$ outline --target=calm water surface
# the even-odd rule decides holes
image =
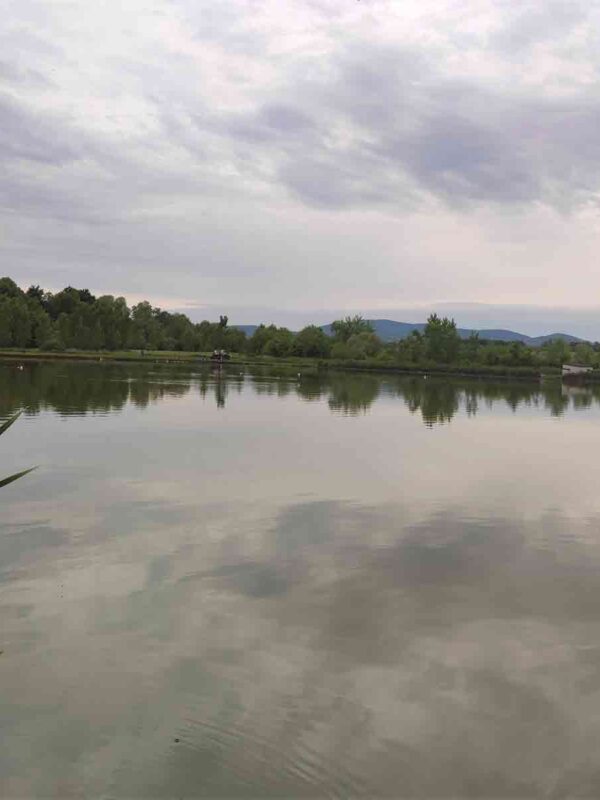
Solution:
[[[0,491],[0,796],[4,797],[600,797],[600,395],[548,385],[448,381],[363,375],[299,375],[276,370],[211,372],[197,367],[3,363],[0,367],[0,419],[23,407],[27,414],[0,439],[0,475],[38,463],[39,471]]]

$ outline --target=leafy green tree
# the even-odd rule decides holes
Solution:
[[[371,331],[362,331],[362,332],[354,334],[347,340],[347,345],[349,349],[351,358],[362,359],[374,357],[382,349],[382,344],[379,338]]]
[[[477,331],[472,331],[467,340],[462,343],[462,351],[466,359],[471,363],[476,362],[479,358],[482,346],[481,340]]]
[[[23,295],[22,290],[18,286],[10,277],[4,277],[0,279],[0,296],[15,297],[19,297]]]
[[[45,352],[61,352],[65,350],[65,346],[59,335],[59,332],[52,329],[47,337],[39,343],[39,348]]]
[[[86,288],[84,289],[74,290],[78,292],[80,302],[92,305],[96,300],[95,296]]]
[[[262,324],[257,327],[248,341],[248,351],[250,354],[257,355],[264,353],[265,348],[272,337],[273,338],[277,333],[278,328],[274,325],[267,326]]]
[[[11,346],[22,348],[26,348],[30,346],[31,338],[31,321],[26,300],[23,294],[11,297],[8,301],[6,310],[10,321],[11,331]]]
[[[532,356],[531,349],[526,346],[523,342],[515,341],[510,343],[507,349],[508,363],[518,366],[524,366],[532,364]]]
[[[429,316],[424,332],[424,336],[426,347],[426,354],[429,359],[436,362],[447,363],[454,361],[457,358],[460,346],[460,338],[457,331],[455,321],[445,317],[441,318],[435,313]]]
[[[180,313],[166,314],[166,319],[163,324],[164,332],[171,345],[165,349],[173,349],[183,351],[194,351],[196,343],[196,337],[194,327],[188,317]],[[162,315],[158,315],[160,320]]]
[[[142,350],[155,349],[158,347],[160,336],[159,324],[155,317],[154,311],[149,302],[144,301],[137,304],[132,308],[131,315],[131,327],[130,329],[132,346]]]
[[[262,354],[274,356],[285,357],[291,353],[294,341],[294,334],[285,328],[279,328],[274,325],[260,325],[256,329],[248,341],[247,346],[248,352],[252,354]]]
[[[505,349],[502,343],[492,342],[488,342],[482,349],[481,356],[483,363],[489,366],[493,366],[501,364],[503,361],[503,356]]]
[[[293,354],[298,356],[326,358],[330,354],[331,342],[329,338],[320,327],[313,325],[309,325],[301,330],[297,335],[294,341],[293,348]]]
[[[406,337],[393,345],[394,353],[396,360],[401,364],[420,364],[424,362],[426,357],[426,347],[424,339],[422,335],[419,331],[414,330]]]
[[[363,360],[367,358],[373,358],[381,351],[383,346],[379,338],[373,332],[364,331],[360,333],[354,334],[346,341],[341,340],[335,341],[331,349],[331,357],[337,359]]]
[[[0,279],[0,347],[46,347],[55,350],[69,348],[88,350],[117,350],[131,346],[143,349],[172,349],[189,351],[222,348],[236,352],[245,351],[246,335],[237,328],[229,328],[227,316],[221,315],[219,322],[194,324],[184,314],[174,314],[152,307],[147,303],[140,303],[130,311],[124,298],[107,295],[97,298],[87,289],[79,289],[69,286],[56,294],[46,293],[39,285],[31,285],[25,294],[11,278]]]
[[[213,324],[205,320],[195,325],[195,332],[197,344],[197,349],[201,352],[208,352],[214,349],[213,342]]]
[[[34,347],[41,347],[42,343],[48,339],[51,334],[52,328],[52,323],[49,317],[45,312],[43,308],[36,299],[29,298],[28,302],[31,327],[31,336],[30,345]]]
[[[571,360],[571,350],[567,342],[558,338],[552,340],[543,346],[546,358],[548,364],[555,366],[561,366],[562,364]]]
[[[574,357],[577,363],[588,366],[593,366],[597,361],[594,349],[589,343],[578,343],[574,349]]]
[[[262,350],[263,354],[276,357],[285,357],[291,354],[294,343],[294,335],[288,330],[284,328],[280,328],[275,332],[273,336],[269,338]]]
[[[8,304],[6,300],[0,296],[0,347],[10,347],[12,342],[11,321],[8,312]]]
[[[70,343],[70,347],[86,350],[98,350],[102,348],[103,344],[102,330],[99,318],[98,309],[95,303],[80,300],[70,318],[72,330],[72,339]]]
[[[41,305],[43,305],[44,301],[44,291],[37,285],[31,285],[26,292],[26,296],[31,299],[35,301]]]
[[[78,296],[73,294],[67,299],[63,298],[62,306],[71,309],[67,311],[61,311],[57,321],[57,327],[60,339],[67,348],[86,350],[97,350],[102,348],[104,343],[102,328],[99,317],[99,310],[96,304],[83,303]]]
[[[331,358],[338,360],[344,360],[352,358],[351,350],[347,343],[342,341],[335,341],[331,347],[330,354]]]
[[[71,314],[80,301],[79,294],[77,290],[72,287],[66,287],[65,289],[53,295],[49,295],[47,305],[48,312],[53,320],[57,320],[61,314]]]
[[[347,316],[343,319],[337,320],[331,324],[331,328],[334,338],[340,341],[347,342],[352,336],[364,333],[374,333],[374,328],[372,324],[364,319],[360,314],[353,316]]]
[[[100,332],[99,336],[101,348],[109,350],[120,350],[126,347],[128,339],[130,323],[130,312],[123,297],[116,298],[111,295],[104,295],[97,299],[95,305]]]
[[[227,328],[224,337],[222,338],[224,350],[236,353],[241,353],[245,351],[247,338],[245,332],[240,330],[237,328]]]

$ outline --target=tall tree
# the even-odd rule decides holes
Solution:
[[[18,286],[10,277],[4,277],[0,279],[0,296],[4,295],[10,297],[17,297],[23,295],[22,290]]]
[[[343,319],[334,321],[331,325],[332,332],[335,338],[340,341],[347,342],[352,336],[363,333],[374,333],[374,326],[360,315],[354,316],[347,316]]]
[[[425,326],[424,335],[427,357],[433,361],[448,363],[454,361],[458,354],[460,346],[460,338],[457,331],[455,321],[447,318],[448,317],[441,318],[435,313],[430,315]]]
[[[132,308],[131,315],[131,345],[142,350],[155,349],[158,347],[160,336],[159,324],[155,317],[152,306],[146,300],[137,304]]]
[[[325,358],[329,355],[331,346],[331,341],[320,327],[314,325],[310,325],[301,330],[296,337],[293,346],[293,353],[300,356]]]

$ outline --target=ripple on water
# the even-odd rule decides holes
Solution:
[[[155,739],[151,753],[138,753],[138,758],[124,760],[114,780],[112,790],[118,793],[124,791],[136,795],[151,792],[154,797],[166,791],[171,797],[179,795],[257,797],[293,796],[298,797],[331,797],[368,796],[370,792],[349,766],[329,758],[302,739],[313,732],[312,727],[294,728],[292,741],[286,734],[267,736],[259,734],[249,722],[221,721],[184,713],[181,724],[167,734],[161,725],[160,742]]]
[[[215,757],[249,787],[293,792],[297,795],[306,793],[312,796],[343,797],[351,795],[364,794],[364,787],[351,771],[329,759],[302,740],[301,736],[296,731],[294,743],[286,741],[284,736],[280,738],[261,736],[248,725],[230,723],[226,726],[216,721],[187,717],[176,735],[190,751],[203,751],[211,749]]]

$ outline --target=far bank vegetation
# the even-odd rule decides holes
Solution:
[[[25,292],[10,278],[0,278],[0,347],[45,352],[86,351],[163,351],[207,353],[220,349],[246,356],[284,359],[302,357],[386,367],[477,369],[513,369],[532,372],[571,361],[600,368],[600,345],[588,343],[570,344],[558,338],[536,348],[517,342],[485,341],[474,335],[467,339],[460,339],[454,320],[431,314],[422,333],[416,331],[400,341],[383,342],[375,333],[372,325],[360,316],[351,316],[332,322],[330,336],[319,326],[310,325],[297,332],[273,325],[260,325],[251,336],[231,325],[225,315],[217,322],[192,322],[185,314],[167,312],[144,301],[129,307],[124,298],[107,295],[96,297],[88,290],[68,287],[54,294],[32,285]]]

